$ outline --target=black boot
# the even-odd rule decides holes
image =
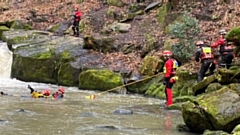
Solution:
[[[73,32],[73,36],[77,35],[76,34],[75,27],[72,27]]]

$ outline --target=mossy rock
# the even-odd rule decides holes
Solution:
[[[193,101],[197,98],[194,96],[182,96],[180,97],[175,97],[173,100],[174,103],[185,102],[189,101]]]
[[[231,83],[233,84],[229,84],[229,88],[235,91],[240,95],[240,84],[238,83]]]
[[[117,49],[114,43],[115,40],[113,38],[107,37],[94,37],[89,35],[85,35],[84,38],[84,44],[83,48],[86,49],[93,49],[93,50],[105,53],[109,52],[113,52],[117,50]]]
[[[174,43],[173,39],[169,38],[167,38],[164,42],[164,44],[163,49],[167,50],[171,50],[172,46]]]
[[[20,30],[12,30],[14,31],[10,30],[12,31],[4,31],[2,34],[2,40],[5,42],[7,42],[7,44],[10,50],[12,50],[12,46],[13,44],[17,44],[31,42],[33,39],[34,41],[34,36],[36,36],[36,35],[32,33],[35,31],[31,30],[30,31]]]
[[[79,78],[79,89],[90,90],[98,90],[103,91],[118,87],[119,86],[123,85],[121,76],[120,75],[120,74],[112,72],[112,71],[105,69],[107,70],[100,70],[90,69],[92,70],[87,70],[80,73]],[[115,90],[111,91],[114,92],[114,91]]]
[[[124,6],[124,2],[121,0],[107,0],[108,5],[113,6],[121,7]]]
[[[155,93],[156,89],[153,89],[149,90],[149,88],[153,88],[154,86],[151,85],[158,85],[158,83],[159,83],[163,80],[164,76],[164,75],[160,73],[161,74],[159,74],[152,76],[145,76],[143,77],[137,82],[133,84],[128,86],[128,90],[131,92],[136,93],[143,94],[147,92],[147,93],[152,93],[152,95],[150,94],[150,96],[154,95],[156,95]],[[152,92],[153,91],[155,92]]]
[[[159,71],[163,68],[164,62],[164,61],[160,59],[159,61],[156,57],[150,56],[146,56],[143,61],[143,63],[141,67],[140,68],[140,73],[144,75],[154,75],[155,71]]]
[[[0,26],[0,40],[2,40],[2,35],[3,31],[9,31],[10,29],[8,27],[4,26]]]
[[[240,27],[236,27],[232,28],[227,34],[226,37],[227,41],[231,41],[235,42],[235,45],[240,46]]]
[[[229,133],[222,131],[215,131],[205,130],[203,134],[204,135],[231,135]]]
[[[212,130],[222,130],[226,132],[230,133],[233,129],[240,121],[240,112],[237,106],[239,106],[240,104],[239,100],[240,98],[238,94],[234,91],[230,89],[227,87],[223,87],[223,88],[217,91],[212,92],[198,97],[195,101],[195,102],[200,105],[197,106],[190,102],[183,104],[182,114],[184,119],[184,121],[189,128],[194,131],[201,133],[207,129]]]
[[[53,63],[55,63],[50,59],[37,59],[29,57],[27,57],[23,58],[16,54],[14,54],[13,57],[13,61],[11,77],[16,78],[20,80],[23,80],[27,82],[34,82],[49,83],[56,84],[57,82],[55,77],[53,74],[55,71],[55,67]],[[49,65],[47,66],[42,66],[44,65]],[[30,66],[31,68],[28,67]]]
[[[49,32],[53,32],[54,33],[58,31],[60,24],[58,24],[60,23],[56,24],[52,26],[48,29]]]
[[[183,103],[174,103],[171,105],[166,107],[166,109],[171,110],[180,110],[181,112],[182,106]]]
[[[162,5],[158,10],[157,16],[158,15],[157,19],[159,23],[159,25],[160,23],[163,29],[165,26],[165,17],[167,14],[169,10],[169,3],[166,3],[162,4]]]
[[[205,90],[209,84],[210,84],[216,80],[216,76],[214,75],[212,75],[204,79],[198,83],[194,85],[192,89],[195,95],[200,94],[204,92],[205,92]]]
[[[219,83],[213,83],[209,84],[210,85],[206,88],[205,92],[207,93],[215,91],[221,89],[223,86]]]
[[[231,133],[233,134],[231,135],[240,135],[240,124],[238,124],[233,130]]]
[[[12,21],[11,24],[10,30],[11,29],[16,29],[14,30],[19,29],[28,30],[32,30],[33,29],[32,26],[29,25],[18,20],[14,20],[16,21]]]

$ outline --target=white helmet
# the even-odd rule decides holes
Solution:
[[[221,35],[226,35],[228,33],[224,30],[220,30],[219,33]]]

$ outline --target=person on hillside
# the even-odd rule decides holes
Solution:
[[[196,53],[195,54],[195,61],[198,62],[200,61],[201,62],[201,66],[199,72],[198,71],[198,76],[197,80],[198,82],[202,81],[205,76],[205,74],[210,67],[210,74],[214,74],[214,71],[216,67],[216,64],[214,60],[214,56],[212,52],[211,47],[203,43],[205,42],[201,41],[198,41],[196,44],[196,45],[198,49]]]
[[[217,63],[216,64],[216,68],[218,67],[221,60],[219,59],[221,59],[220,48],[219,46],[225,45],[226,44],[226,40],[225,37],[227,33],[225,30],[220,30],[219,33],[219,39],[216,41],[218,42],[212,43],[210,47],[212,48],[212,52]]]
[[[226,68],[229,69],[232,63],[232,61],[235,57],[234,50],[234,43],[232,42],[227,42],[227,44],[221,45],[220,48],[221,59],[220,63],[220,67]]]
[[[172,57],[173,55],[171,51],[169,50],[164,50],[163,53],[162,52],[165,62],[163,70],[164,74],[165,72],[164,81],[165,87],[166,101],[167,99],[166,104],[166,106],[168,106],[172,105],[173,101],[172,100],[172,89],[173,85],[177,80],[178,79],[176,75],[176,70],[178,67],[179,66],[177,61]]]
[[[72,29],[74,34],[73,35],[78,37],[79,35],[79,23],[81,19],[82,15],[82,13],[79,9],[79,6],[77,5],[74,6],[75,10],[73,16],[73,22]]]

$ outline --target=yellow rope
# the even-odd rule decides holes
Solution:
[[[100,95],[104,93],[112,91],[122,87],[128,86],[133,84],[136,83],[149,79],[156,76],[162,75],[164,73],[161,73],[153,75],[152,76],[141,79],[137,81],[133,82],[120,86],[107,90],[99,93],[97,94]]]

